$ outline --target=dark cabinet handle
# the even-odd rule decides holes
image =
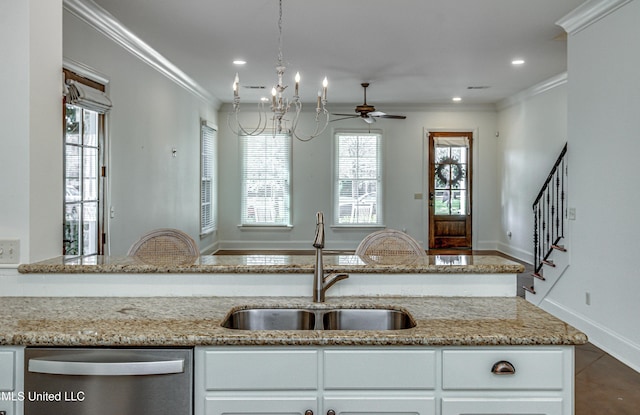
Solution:
[[[492,373],[498,375],[511,375],[515,374],[516,371],[514,365],[507,361],[497,361],[493,366],[491,370]]]

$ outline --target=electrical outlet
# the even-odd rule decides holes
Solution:
[[[0,264],[18,264],[20,259],[20,253],[19,249],[20,245],[20,241],[16,239],[17,240],[0,240]]]

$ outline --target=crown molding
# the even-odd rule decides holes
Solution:
[[[63,0],[64,9],[88,24],[114,42],[186,90],[200,98],[214,105],[216,109],[220,106],[220,101],[185,73],[128,29],[112,15],[107,11],[91,0]]]
[[[591,0],[584,3],[556,22],[556,24],[562,27],[568,34],[572,35],[580,31],[621,7],[634,0]]]
[[[500,111],[511,106],[522,102],[530,98],[567,83],[568,76],[566,72],[563,73],[548,79],[524,90],[516,94],[504,99],[497,103],[496,107]]]

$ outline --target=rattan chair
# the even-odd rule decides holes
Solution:
[[[199,251],[196,243],[188,234],[176,229],[163,228],[152,231],[144,235],[129,248],[128,254],[146,264],[164,266],[193,264],[195,260],[199,257]]]
[[[388,264],[398,264],[411,262],[418,258],[427,256],[426,251],[421,247],[419,242],[409,235],[401,231],[390,229],[386,229],[371,233],[362,240],[355,252],[365,263]]]

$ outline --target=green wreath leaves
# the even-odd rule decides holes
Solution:
[[[448,187],[456,187],[465,176],[465,171],[464,166],[455,159],[451,157],[444,157],[437,161],[437,165],[435,173],[437,178]],[[451,169],[449,170],[449,165]]]

